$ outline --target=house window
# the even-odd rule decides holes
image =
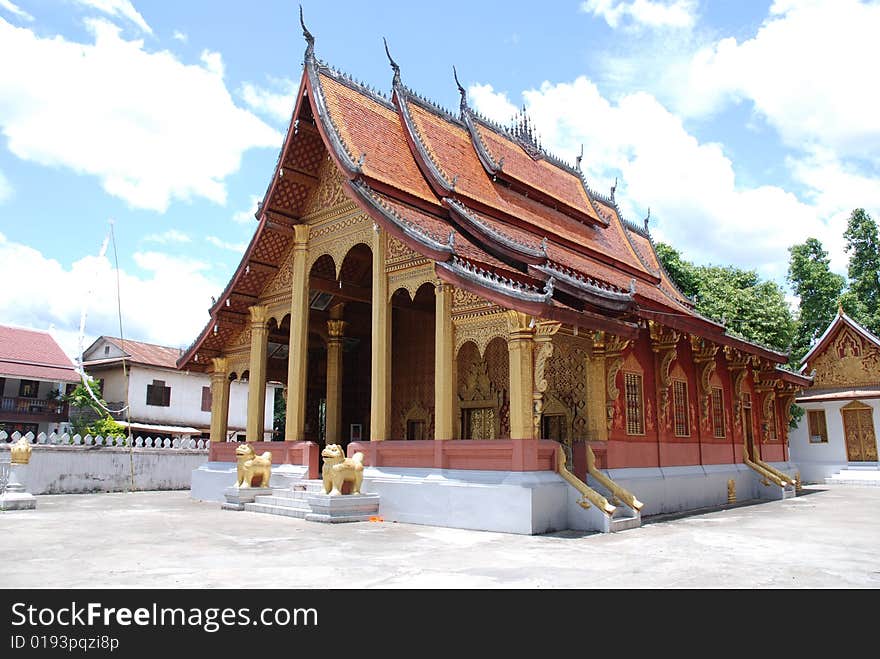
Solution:
[[[825,410],[822,410],[812,410],[808,411],[808,425],[809,439],[810,443],[828,443]]]
[[[153,380],[153,383],[147,386],[146,404],[150,406],[170,406],[171,387],[165,386],[165,382],[161,380]]]
[[[19,388],[19,397],[26,398],[37,398],[38,396],[39,382],[31,380],[21,380]]]
[[[627,435],[644,435],[643,378],[641,374],[625,372],[624,376],[626,403],[626,431]]]
[[[673,380],[673,387],[674,430],[675,436],[682,437],[686,437],[690,436],[688,406],[688,396],[687,383],[682,380]]]
[[[104,354],[105,356],[109,355],[110,351],[110,346],[104,346]]]
[[[201,411],[211,411],[212,401],[212,394],[210,386],[202,386],[201,407]]]
[[[0,378],[0,396],[1,398],[4,394],[5,384],[5,378],[1,377]]]
[[[726,434],[723,401],[723,390],[719,387],[712,387],[712,409],[713,433],[715,438],[724,438]]]

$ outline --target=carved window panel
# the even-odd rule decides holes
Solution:
[[[625,372],[624,377],[626,404],[626,431],[627,435],[645,435],[643,388],[643,376],[637,373]]]
[[[687,382],[683,380],[673,380],[673,403],[674,425],[674,434],[678,437],[690,437],[690,425],[688,395],[688,389]]]
[[[711,396],[712,414],[713,436],[716,438],[725,438],[726,434],[724,410],[723,391],[721,387],[712,387]]]
[[[828,437],[825,409],[820,410],[812,410],[808,411],[808,430],[810,443],[828,443]]]

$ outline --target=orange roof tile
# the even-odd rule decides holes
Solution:
[[[361,154],[366,154],[361,170],[365,175],[437,205],[437,198],[425,180],[414,160],[403,131],[397,111],[340,82],[328,75],[320,74],[319,79],[328,108],[347,148],[357,158]]]

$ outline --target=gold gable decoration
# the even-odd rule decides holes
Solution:
[[[874,345],[858,335],[848,327],[844,327],[838,335],[824,351],[812,359],[810,365],[816,372],[813,387],[871,386],[880,384],[880,350]]]

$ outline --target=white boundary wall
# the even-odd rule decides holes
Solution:
[[[208,460],[208,451],[203,441],[200,449],[196,440],[182,440],[166,446],[146,448],[137,446],[147,444],[145,439],[137,438],[134,447],[120,446],[112,439],[72,436],[46,436],[42,433],[35,439],[29,432],[28,440],[36,439],[27,471],[26,490],[32,494],[56,494],[123,491],[132,490],[132,466],[134,471],[134,490],[174,490],[190,488],[192,472]],[[0,437],[0,460],[7,461],[10,444],[5,437]],[[15,432],[10,439],[17,441],[21,436]],[[62,437],[72,443],[61,442]]]

